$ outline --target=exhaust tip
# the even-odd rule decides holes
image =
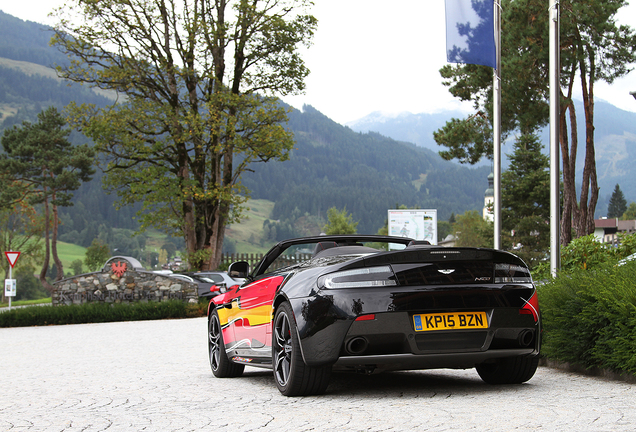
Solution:
[[[519,333],[518,340],[519,345],[522,347],[527,347],[531,345],[534,340],[534,331],[532,330],[523,330],[523,331]]]
[[[363,337],[355,337],[346,342],[345,348],[346,352],[351,355],[361,355],[367,350],[368,346],[368,341]]]

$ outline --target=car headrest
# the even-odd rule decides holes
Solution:
[[[432,244],[428,241],[424,240],[413,240],[408,243],[407,247],[415,246],[419,246],[430,245]]]
[[[338,247],[337,243],[332,241],[328,241],[326,242],[320,242],[316,244],[313,254],[314,256],[318,253],[324,250],[331,248]]]

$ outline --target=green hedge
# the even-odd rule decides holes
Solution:
[[[35,306],[13,309],[0,314],[0,327],[12,327],[93,323],[106,322],[167,319],[197,317],[207,315],[207,303],[188,304],[180,301],[166,301],[164,302],[155,302],[124,304],[90,303],[81,305],[59,306]]]
[[[636,374],[636,261],[620,266],[605,263],[590,270],[581,270],[560,274],[554,279],[539,287],[539,299],[543,322],[544,333],[542,351],[545,356],[555,360],[582,365],[588,368],[595,367]]]
[[[618,235],[619,241],[616,246],[602,243],[599,240],[593,233],[589,235],[575,239],[568,245],[561,249],[561,260],[560,273],[568,273],[583,270],[590,270],[602,266],[615,264],[620,260],[636,252],[636,234],[631,234],[627,235],[623,234]],[[550,262],[547,260],[539,264],[532,272],[533,278],[536,282],[550,279]]]

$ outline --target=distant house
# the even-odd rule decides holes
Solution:
[[[628,220],[624,221],[613,218],[595,219],[595,228],[594,235],[601,243],[615,243],[618,239],[618,234],[620,233],[627,234],[636,233],[636,220]]]
[[[445,238],[445,239],[439,242],[438,241],[438,246],[449,247],[455,247],[456,243],[456,239],[454,235],[450,234]]]

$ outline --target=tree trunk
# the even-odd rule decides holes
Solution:
[[[597,202],[599,189],[597,181],[594,141],[594,102],[593,85],[595,78],[595,65],[593,53],[588,53],[589,67],[589,85],[584,60],[580,59],[580,69],[583,101],[585,114],[586,128],[586,149],[579,205],[574,213],[574,225],[576,236],[581,237],[594,233],[594,215]]]
[[[54,290],[53,286],[46,280],[46,276],[48,269],[50,257],[50,245],[49,240],[50,220],[49,212],[48,199],[47,195],[46,188],[44,192],[45,200],[44,198],[45,220],[45,255],[41,272],[40,271],[39,279],[43,287],[50,292]]]
[[[576,126],[576,114],[574,106],[570,99],[570,103],[565,106],[561,109],[560,122],[560,139],[563,168],[563,210],[561,218],[561,244],[565,246],[571,242],[572,238],[572,220],[573,214],[576,208],[576,190],[575,179],[576,159],[578,138]],[[571,129],[571,136],[568,140],[568,134],[567,119],[569,114]]]
[[[58,209],[56,204],[52,204],[53,221],[52,232],[51,246],[52,256],[56,266],[57,273],[55,281],[61,280],[64,276],[64,272],[63,265],[58,255],[57,250],[57,239],[59,219],[58,218]],[[55,194],[53,191],[52,197],[52,201],[55,202]]]

